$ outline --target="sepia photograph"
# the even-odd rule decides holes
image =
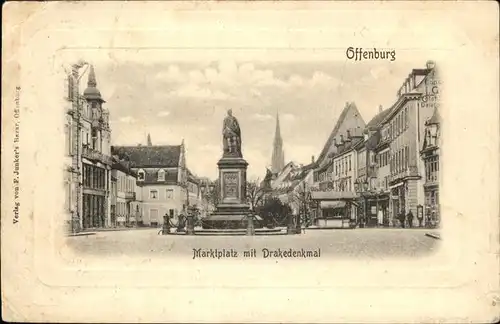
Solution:
[[[2,219],[1,226],[2,320],[16,322],[81,323],[259,323],[450,323],[497,322],[500,310],[499,147],[498,8],[487,2],[303,2],[293,1],[271,2],[91,2],[11,2],[4,6],[2,45]]]
[[[320,253],[356,257],[410,257],[427,255],[438,247],[440,238],[439,187],[440,109],[439,105],[441,85],[437,64],[433,60],[396,63],[386,60],[361,64],[350,61],[348,49],[345,58],[326,62],[254,62],[214,61],[203,64],[195,62],[160,62],[153,65],[108,61],[99,66],[83,60],[68,66],[63,97],[66,101],[65,139],[67,162],[65,170],[68,244],[81,252],[131,253],[138,252],[149,253],[175,241],[177,249],[191,253],[193,257],[226,255],[226,250],[200,249],[203,245],[228,247],[243,254],[257,253],[255,247],[244,251],[245,239],[237,236],[263,235],[258,253],[270,257],[319,257]],[[188,241],[178,235],[200,236]],[[296,235],[305,236],[301,241],[294,239]]]

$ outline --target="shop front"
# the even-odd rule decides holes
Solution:
[[[313,225],[322,228],[352,228],[356,226],[357,222],[357,208],[358,204],[354,201],[358,198],[354,193],[348,192],[322,191],[313,191],[311,194],[311,199],[315,207],[313,213],[315,216]]]
[[[402,182],[397,185],[391,188],[391,198],[390,202],[392,206],[391,210],[392,212],[391,222],[394,227],[399,227],[403,225],[399,219],[401,215],[406,215],[405,205],[406,203],[406,192],[405,188],[406,186],[404,182]]]
[[[423,221],[426,227],[438,227],[440,223],[439,197],[438,185],[424,185],[425,204],[425,208],[424,212],[425,216]]]
[[[374,227],[389,226],[390,223],[389,194],[384,192],[365,192],[360,195],[359,203],[361,207],[360,210],[361,215],[363,215],[362,220],[362,227]]]

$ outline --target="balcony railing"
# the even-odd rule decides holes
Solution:
[[[112,158],[100,152],[84,146],[82,150],[82,157],[95,161],[100,161],[106,164],[112,164]]]
[[[389,181],[392,181],[390,182],[400,179],[404,179],[410,177],[419,177],[420,175],[418,171],[418,168],[414,166],[411,166],[407,169],[391,175],[390,174]]]

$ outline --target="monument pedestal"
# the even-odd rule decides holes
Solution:
[[[249,205],[246,204],[246,172],[248,164],[242,157],[235,157],[225,156],[218,161],[220,187],[219,198],[219,203],[216,207],[216,211],[212,214],[202,220],[202,227],[205,229],[245,229],[247,226],[247,217],[250,211]]]

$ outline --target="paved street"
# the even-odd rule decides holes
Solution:
[[[426,256],[436,249],[440,241],[425,235],[428,230],[424,229],[375,229],[333,230],[307,230],[305,234],[300,235],[248,236],[195,236],[175,235],[163,236],[158,234],[158,229],[134,230],[110,232],[99,232],[95,235],[67,237],[68,247],[74,249],[79,255],[90,254],[94,256],[145,255],[161,257],[163,255],[180,254],[193,255],[193,248],[198,249],[223,248],[228,249],[233,248],[240,251],[250,248],[259,250],[263,248],[302,249],[314,250],[320,248],[322,257],[328,256],[375,258],[384,258]]]

